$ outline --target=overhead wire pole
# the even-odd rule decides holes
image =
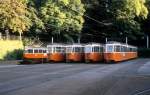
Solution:
[[[147,48],[149,48],[149,36],[147,34]]]
[[[105,43],[109,42],[108,41],[107,37],[106,36]]]
[[[52,36],[51,43],[52,45],[54,42],[54,38]]]
[[[126,37],[126,46],[128,43],[128,37]]]

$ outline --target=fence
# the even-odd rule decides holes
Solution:
[[[10,35],[9,36],[3,35],[0,34],[0,40],[20,40],[20,36]]]

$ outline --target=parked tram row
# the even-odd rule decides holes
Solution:
[[[103,62],[101,61],[110,62],[118,62],[127,60],[135,58],[137,58],[137,47],[121,43],[117,42],[108,42],[104,45],[97,43],[81,44],[72,44],[68,45],[60,44],[51,44],[46,46],[48,47],[26,47],[24,53],[23,58],[24,62],[28,63],[32,61],[33,62],[70,62]]]

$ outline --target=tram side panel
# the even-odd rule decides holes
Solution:
[[[103,60],[103,53],[97,53],[99,52],[95,53],[97,52],[93,53],[85,53],[85,60],[88,62],[98,62]]]
[[[65,61],[65,55],[62,53],[50,53],[49,52],[48,57],[49,62],[61,62]]]
[[[110,53],[104,53],[104,58],[106,62],[118,62],[123,60],[123,59],[122,55],[123,57],[122,53],[116,53],[112,52]]]
[[[85,53],[67,53],[66,58],[68,62],[81,62],[85,60],[83,58],[84,54]]]

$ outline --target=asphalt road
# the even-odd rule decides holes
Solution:
[[[48,64],[26,65],[4,64],[0,64],[0,95],[150,95],[150,59],[135,59],[137,60],[133,60],[119,63],[115,64],[103,64],[77,64],[73,63],[67,64],[62,64],[58,63],[54,64]]]

